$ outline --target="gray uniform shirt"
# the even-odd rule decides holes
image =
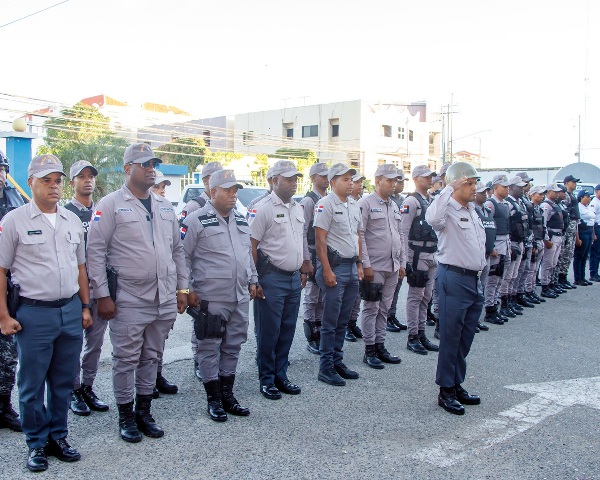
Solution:
[[[546,226],[551,217],[554,215],[555,211],[552,206],[544,201],[539,205],[543,212],[544,224]],[[548,230],[555,235],[562,235],[562,229],[555,229],[550,227],[546,227],[547,232],[545,236],[545,240],[550,240],[550,236],[548,234]],[[552,202],[560,208],[560,204],[559,206],[558,203],[548,199],[548,200]]]
[[[375,192],[361,198],[358,203],[361,213],[361,226],[362,256],[363,266],[367,268],[372,267],[375,271],[392,272],[398,271],[400,267],[405,268],[406,264],[406,257],[400,229],[401,221],[401,215],[397,204],[390,199],[386,202]]]
[[[251,233],[251,237],[260,242],[259,249],[269,257],[271,264],[280,269],[292,272],[300,269],[303,261],[303,246],[304,214],[299,204],[292,199],[287,207],[283,202],[273,191],[261,201],[255,205],[249,218]]]
[[[303,256],[304,260],[311,260],[307,238],[307,233],[310,222],[314,219],[315,204],[312,198],[308,196],[306,196],[301,200],[300,205],[303,209],[304,216],[303,241]],[[318,199],[321,199],[322,197],[317,191],[313,189],[312,192],[316,195]]]
[[[162,196],[150,195],[152,215],[124,184],[121,189],[108,195],[98,202],[97,207],[88,236],[87,255],[87,263],[90,280],[97,299],[109,296],[106,272],[106,267],[114,267],[118,273],[118,287],[147,302],[154,302],[158,291],[159,304],[174,299],[177,289],[188,289],[188,273],[177,220],[172,204]]]
[[[227,221],[217,212],[209,201],[202,209],[194,212],[186,218],[181,230],[187,266],[190,271],[190,284],[201,300],[214,301],[237,302],[249,298],[248,283],[257,283],[257,275],[252,257],[250,229],[245,217],[232,210]]]
[[[413,220],[421,214],[421,205],[418,199],[415,198],[414,195],[419,195],[427,201],[431,205],[433,198],[429,196],[426,197],[416,191],[413,195],[409,196],[404,200],[402,208],[401,229],[401,233],[404,244],[404,251],[408,253],[409,243],[418,246],[433,246],[436,244],[432,242],[414,241],[409,241],[409,234]],[[434,253],[424,252],[420,252],[419,257],[420,260],[434,260]]]
[[[185,206],[182,212],[182,217],[184,218],[188,216],[192,213],[202,208],[198,202],[192,198]],[[201,194],[200,197],[204,199],[207,203],[210,199],[210,198],[207,194],[205,189]]]
[[[85,264],[84,230],[78,216],[62,207],[57,205],[56,223],[54,227],[33,201],[8,213],[0,224],[0,267],[11,270],[13,282],[21,286],[21,295],[28,298],[47,301],[69,298],[79,291],[78,276],[78,266]]]
[[[425,217],[427,221],[438,234],[438,250],[435,255],[437,262],[476,271],[482,271],[486,265],[485,248],[486,239],[485,230],[472,202],[466,207],[462,205],[452,197],[454,190],[452,186],[446,186],[428,208]]]
[[[349,195],[346,206],[335,193],[331,192],[319,201],[315,209],[314,226],[321,228],[328,232],[326,239],[327,246],[337,251],[342,258],[349,258],[358,256],[359,252],[358,245],[358,231],[361,226],[360,210],[355,200]]]

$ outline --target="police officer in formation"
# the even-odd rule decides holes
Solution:
[[[520,172],[516,175],[525,183],[520,201],[521,206],[525,209],[527,216],[526,230],[522,256],[513,288],[513,302],[522,307],[528,308],[532,308],[536,305],[526,297],[525,292],[527,278],[529,277],[531,266],[531,261],[533,250],[533,229],[534,213],[533,204],[529,198],[529,192],[532,186],[533,178],[529,177],[526,172]]]
[[[433,199],[427,192],[431,185],[434,173],[426,165],[420,165],[413,169],[412,175],[415,186],[415,193],[406,198],[402,207],[402,218],[401,229],[407,255],[407,280],[409,287],[406,303],[406,311],[408,327],[408,334],[407,349],[421,355],[425,355],[430,351],[438,351],[439,347],[428,339],[425,333],[428,306],[431,301],[436,263],[434,255],[437,249],[437,235],[425,218],[425,214]]]
[[[223,169],[223,167],[220,162],[210,162],[204,165],[201,174],[201,178],[205,188],[200,195],[188,201],[181,213],[181,223],[185,220],[186,216],[203,207],[210,199],[210,184],[209,186],[210,176],[217,171]]]
[[[83,353],[75,371],[75,380],[71,394],[70,409],[75,415],[86,416],[90,415],[91,410],[103,412],[108,410],[109,406],[98,398],[93,389],[93,383],[97,373],[104,337],[108,322],[98,315],[96,303],[94,299],[93,289],[90,289],[90,311],[92,315],[93,322],[91,326],[84,330]],[[87,237],[95,205],[93,200],[96,178],[98,171],[91,163],[85,160],[78,160],[70,167],[70,184],[74,192],[73,198],[65,205],[66,209],[74,213],[81,221],[84,231],[84,244],[87,244]]]
[[[13,335],[4,335],[0,333],[0,428],[8,428],[14,431],[21,432],[20,418],[13,408],[11,402],[11,394],[16,380],[17,352],[15,338]],[[13,210],[24,204],[23,198],[19,194],[17,190],[7,185],[7,175],[10,169],[9,161],[4,152],[0,151],[0,221],[8,212]]]
[[[534,304],[539,304],[547,301],[536,294],[535,290],[536,284],[536,280],[544,254],[544,240],[547,234],[547,227],[544,218],[544,213],[541,206],[545,198],[546,188],[543,186],[534,186],[529,190],[529,194],[533,210],[532,224],[531,228],[533,237],[532,242],[532,248],[529,272],[525,282],[525,296],[528,301]]]
[[[209,182],[211,199],[200,209],[187,216],[181,228],[187,266],[190,271],[191,292],[189,296],[189,304],[199,308],[202,316],[195,319],[194,332],[199,339],[196,357],[207,396],[207,411],[212,420],[220,422],[227,420],[227,413],[238,416],[249,416],[249,409],[240,405],[233,393],[237,365],[242,344],[246,342],[249,318],[249,303],[256,295],[257,275],[252,256],[250,228],[245,217],[235,210],[238,189],[244,188],[236,179],[233,170],[219,170],[212,174]]]
[[[146,143],[138,143],[128,147],[124,154],[125,185],[98,202],[88,237],[88,269],[100,316],[109,321],[109,329],[113,352],[113,386],[119,413],[119,426],[121,438],[128,442],[140,442],[143,434],[150,437],[162,437],[165,433],[156,423],[151,413],[151,404],[157,376],[158,355],[178,313],[184,313],[188,302],[188,273],[176,215],[170,201],[150,193],[150,189],[154,184],[156,167],[161,162]],[[117,272],[116,301],[111,296],[107,272],[110,268]]]
[[[400,289],[404,279],[403,278],[399,278],[390,307],[387,320],[386,331],[391,332],[399,332],[408,328],[406,324],[401,323],[397,316],[397,303]],[[390,197],[398,207],[400,211],[406,197],[402,194],[405,184],[405,176],[401,169],[399,168],[395,191],[393,195]]]
[[[299,271],[304,263],[303,248],[304,214],[299,204],[292,198],[297,189],[297,180],[302,174],[298,172],[294,163],[288,160],[280,160],[272,166],[272,179],[273,191],[261,201],[255,205],[249,217],[254,261],[257,268],[259,283],[265,296],[255,299],[255,325],[257,340],[257,360],[261,395],[268,399],[277,400],[282,398],[281,392],[293,395],[301,393],[301,387],[291,382],[288,377],[289,353],[294,337],[301,297],[301,290],[307,280],[307,272]]]
[[[365,347],[364,362],[372,368],[379,369],[384,368],[384,363],[397,364],[401,362],[399,357],[391,355],[384,346],[388,313],[399,278],[403,278],[405,274],[406,258],[400,229],[401,215],[398,206],[391,198],[395,191],[399,170],[392,164],[379,165],[375,172],[375,191],[361,198],[358,203],[361,213],[361,224],[360,231],[362,243],[362,256],[364,277],[361,283],[361,295],[363,299],[362,330]]]
[[[563,242],[556,269],[556,286],[560,289],[566,290],[570,289],[577,288],[568,281],[567,276],[573,261],[575,245],[580,242],[578,228],[580,217],[577,198],[574,194],[577,184],[581,180],[571,175],[569,175],[564,178],[563,184],[566,190],[566,194],[563,202],[568,212],[569,223],[563,238]]]
[[[485,205],[487,198],[487,192],[492,189],[479,181],[476,183],[476,194],[474,203],[475,211],[481,220],[485,233],[485,252],[486,264],[481,273],[480,280],[484,293],[490,269],[491,259],[497,257],[499,252],[495,249],[496,227],[491,209]],[[481,331],[488,331],[489,327],[478,321],[476,332]],[[486,319],[497,320],[494,318],[490,318],[486,311]],[[494,312],[489,315],[495,317]]]
[[[540,205],[543,211],[546,228],[546,235],[544,239],[544,252],[541,265],[540,280],[542,287],[541,297],[548,298],[558,298],[553,288],[552,276],[557,266],[563,242],[563,236],[568,228],[565,222],[565,213],[558,203],[558,197],[561,190],[557,183],[551,183],[546,186],[546,200]]]
[[[323,311],[323,292],[315,280],[315,275],[317,262],[315,232],[313,222],[316,207],[320,199],[324,197],[329,184],[327,179],[328,167],[323,163],[317,163],[311,166],[309,173],[313,189],[304,196],[300,203],[304,213],[303,252],[303,271],[309,273],[304,294],[303,306],[304,330],[307,341],[307,350],[311,353],[319,355],[320,333]]]
[[[438,243],[436,280],[439,299],[440,345],[436,377],[436,382],[439,387],[438,404],[451,414],[462,415],[466,412],[463,405],[476,405],[480,403],[479,396],[469,394],[462,386],[466,376],[466,361],[475,333],[484,302],[480,282],[480,275],[486,264],[486,239],[485,230],[473,204],[476,194],[476,184],[479,177],[474,167],[464,162],[458,162],[451,165],[446,172],[447,185],[427,209],[425,219],[438,234]]]
[[[360,295],[356,297],[350,316],[346,330],[345,341],[356,342],[358,338],[363,338],[362,329],[358,326],[357,322],[361,307],[361,298]],[[362,198],[364,191],[364,181],[367,178],[359,172],[352,177],[353,188],[352,189],[351,197],[357,202]]]
[[[249,219],[255,205],[271,194],[272,190],[272,178],[273,176],[272,171],[272,167],[267,170],[266,175],[266,179],[268,183],[269,187],[267,191],[261,195],[252,199],[246,206],[247,212],[246,218]]]
[[[62,193],[64,172],[61,162],[54,155],[40,155],[33,158],[28,167],[28,184],[32,191],[33,201],[8,213],[0,225],[0,329],[3,335],[16,335],[20,372],[18,380],[19,400],[22,427],[29,450],[26,466],[30,471],[42,471],[48,468],[47,455],[52,455],[62,461],[72,462],[80,459],[80,453],[67,442],[68,429],[67,422],[70,395],[82,345],[82,330],[92,324],[88,279],[85,266],[84,232],[81,222],[73,213],[57,205]],[[7,307],[7,284],[6,273],[10,270],[13,284],[20,284],[20,299],[14,318],[10,316]]]
[[[343,364],[343,346],[347,327],[358,293],[358,282],[363,279],[360,232],[361,224],[360,210],[351,195],[353,187],[353,177],[357,171],[342,163],[336,163],[328,170],[328,178],[332,191],[318,203],[315,213],[314,223],[316,239],[317,254],[319,261],[316,274],[317,283],[324,291],[324,305],[320,343],[320,362],[318,379],[327,384],[337,386],[344,386],[347,379],[357,379],[360,375]]]

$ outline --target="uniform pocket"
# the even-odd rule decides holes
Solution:
[[[44,234],[40,235],[29,235],[20,237],[20,242],[27,258],[32,258],[38,260],[43,260],[43,249],[45,248],[46,238]]]
[[[79,245],[81,242],[81,237],[80,233],[76,232],[68,232],[66,236],[67,240],[69,244],[69,251],[71,258],[72,259],[76,259],[77,249]]]

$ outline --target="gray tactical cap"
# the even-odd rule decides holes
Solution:
[[[447,163],[445,165],[444,163],[440,170],[439,176],[442,177],[445,175],[447,170],[451,164]]]
[[[524,182],[530,182],[534,180],[531,176],[530,178],[526,172],[518,172],[516,175],[520,177]]]
[[[511,186],[516,186],[523,187],[527,185],[527,183],[521,180],[523,179],[519,176],[516,176],[512,178],[509,180]]]
[[[505,186],[506,187],[511,185],[511,183],[508,178],[507,175],[503,175],[502,174],[498,175],[495,175],[492,180],[492,186],[497,185]]]
[[[360,173],[356,173],[358,174],[353,175],[352,180],[353,182],[357,182],[361,181],[366,180],[366,177]]]
[[[478,193],[482,193],[486,191],[491,189],[491,187],[487,185],[480,181],[478,181],[476,185],[476,192]]]
[[[547,185],[546,184],[545,190],[548,191],[560,192],[563,191],[558,184],[559,183],[554,182]]]
[[[48,154],[43,155],[38,155],[32,159],[28,167],[28,177],[32,177],[41,178],[52,173],[60,173],[61,175],[66,176],[63,170],[62,164],[56,156]]]
[[[272,171],[272,177],[279,175],[289,178],[295,176],[304,176],[297,169],[296,165],[292,161],[288,160],[279,160],[271,167]]]
[[[162,183],[165,183],[165,185],[169,186],[173,183],[165,177],[164,173],[159,170],[155,170],[155,176],[154,185],[156,186]]]
[[[531,195],[536,193],[540,193],[541,194],[546,193],[546,187],[542,186],[534,186],[530,189],[529,194]]]
[[[384,164],[378,166],[375,172],[375,178],[383,176],[389,179],[397,179],[399,175],[399,172],[395,165],[391,164]]]
[[[314,175],[327,176],[328,170],[328,166],[324,163],[316,163],[311,166],[309,173],[310,178]]]
[[[216,187],[229,188],[236,186],[241,189],[243,188],[243,185],[236,180],[235,175],[233,170],[227,170],[221,169],[212,174],[209,181],[209,186],[211,189]]]
[[[207,176],[211,175],[217,171],[224,169],[220,162],[214,162],[210,162],[204,165],[204,166],[202,170],[201,178],[203,179]]]
[[[79,160],[72,165],[70,169],[70,179],[73,180],[73,178],[80,174],[82,170],[86,168],[90,168],[95,176],[97,176],[98,172],[96,168],[89,162],[85,160]]]
[[[137,143],[132,145],[131,145],[125,150],[123,160],[123,164],[140,164],[150,160],[155,160],[160,163],[162,163],[162,161],[154,155],[154,153],[148,144],[144,143]]]
[[[398,175],[397,177],[397,181],[405,181],[405,179],[406,179],[403,171],[401,170],[403,169],[398,169],[397,171]]]
[[[334,177],[342,175],[349,173],[353,176],[357,174],[356,170],[347,166],[346,164],[342,163],[337,163],[332,166],[329,170],[328,175],[328,180],[332,180]]]
[[[267,180],[272,179],[273,175],[272,167],[271,167],[267,170],[266,177]]]
[[[419,165],[414,168],[412,174],[412,178],[421,177],[425,177],[434,176],[435,172],[431,171],[428,166],[424,165]]]

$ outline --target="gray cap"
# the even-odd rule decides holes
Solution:
[[[357,174],[356,170],[347,166],[346,164],[342,163],[337,163],[330,168],[328,172],[328,180],[332,180],[334,177],[349,173],[353,176]]]
[[[442,177],[446,174],[446,172],[450,165],[449,163],[444,163],[446,164],[443,164],[440,170],[439,176]]]
[[[510,182],[510,186],[516,186],[523,187],[527,185],[527,183],[521,180],[523,179],[519,176],[514,176],[516,177],[512,177],[509,181]]]
[[[360,173],[355,173],[357,174],[353,175],[352,180],[353,182],[357,182],[361,181],[366,180],[366,177]]]
[[[486,184],[487,187],[491,189],[493,186],[492,181],[488,181]]]
[[[235,175],[233,170],[228,170],[220,169],[211,175],[209,182],[209,186],[211,189],[216,187],[229,188],[234,187],[243,188],[243,185],[236,180]]]
[[[155,170],[155,176],[154,185],[156,186],[162,183],[164,183],[169,186],[172,184],[170,180],[166,179],[164,173],[159,170]]]
[[[431,171],[427,165],[419,165],[414,168],[412,174],[412,178],[421,177],[427,177],[435,175],[435,172]]]
[[[210,162],[204,165],[202,170],[201,177],[203,180],[206,176],[210,176],[217,171],[224,169],[220,162]]]
[[[389,179],[393,179],[398,178],[399,174],[399,170],[395,165],[391,164],[383,164],[378,166],[375,172],[375,177],[383,176]]]
[[[89,162],[85,160],[79,160],[72,165],[70,169],[70,178],[71,180],[78,175],[86,168],[90,168],[95,176],[97,176],[98,172],[96,168]]]
[[[486,191],[491,189],[491,187],[487,185],[480,181],[478,181],[476,185],[476,192],[478,193],[482,193]]]
[[[297,169],[296,165],[292,161],[288,160],[278,160],[271,168],[273,177],[279,175],[283,176],[288,178],[294,176],[304,176]]]
[[[52,173],[59,173],[66,177],[62,164],[56,156],[49,154],[39,155],[32,159],[28,167],[28,177],[33,176],[37,178],[41,178]]]
[[[507,175],[503,175],[502,174],[498,175],[495,175],[492,180],[492,186],[497,185],[505,186],[506,187],[511,185],[511,183],[508,178]]]
[[[162,163],[162,161],[154,155],[154,153],[148,144],[144,143],[137,143],[132,145],[131,145],[125,150],[123,160],[123,164],[140,164],[150,160],[155,160],[160,163]]]
[[[310,178],[314,175],[327,176],[328,170],[328,166],[324,163],[316,163],[311,166],[309,173]]]
[[[545,190],[549,192],[550,191],[559,192],[563,191],[558,184],[559,183],[554,182],[547,185],[546,184]]]
[[[443,182],[443,180],[441,176],[434,176],[432,179],[432,183]]]
[[[402,169],[397,169],[398,176],[397,177],[397,181],[405,181],[406,178]]]
[[[546,187],[537,185],[539,186],[534,186],[530,189],[529,194],[531,195],[537,193],[542,194],[547,192]]]
[[[273,175],[273,170],[271,166],[267,171],[266,176],[266,178],[267,180],[272,179]]]
[[[518,172],[516,175],[520,177],[524,182],[530,182],[534,180],[531,176],[530,178],[526,172]]]

